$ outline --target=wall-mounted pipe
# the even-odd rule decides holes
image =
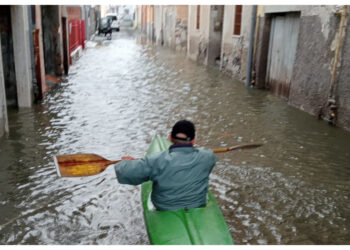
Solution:
[[[334,98],[334,93],[335,79],[337,71],[337,66],[339,59],[340,52],[343,38],[343,34],[347,12],[347,7],[345,4],[340,12],[341,16],[341,19],[339,29],[339,36],[337,45],[335,55],[332,73],[331,81],[330,86],[331,84],[330,92],[329,98]]]
[[[329,123],[335,125],[336,117],[336,113],[337,107],[335,95],[335,80],[337,72],[337,67],[339,59],[343,37],[343,32],[345,28],[345,24],[347,13],[347,7],[345,4],[340,12],[336,12],[341,14],[341,19],[339,27],[339,36],[335,54],[330,85],[330,89],[329,96],[327,104],[328,109],[329,107],[328,115],[327,119]]]
[[[258,37],[259,39],[258,33],[259,35],[260,19],[261,19],[263,6],[259,5],[258,7],[257,5],[256,21],[254,37],[254,41],[253,50],[251,72],[252,70],[251,77],[251,84],[255,86],[256,74],[255,68],[256,60],[256,56]]]
[[[251,23],[250,40],[248,58],[248,64],[247,68],[246,81],[245,85],[247,86],[251,86],[251,81],[252,65],[253,53],[254,41],[255,29],[256,25],[257,7],[255,4],[252,9],[252,18]]]
[[[256,53],[257,44],[258,38],[258,33],[260,24],[260,20],[261,16],[262,6],[259,6],[257,7],[256,20],[254,40],[253,55],[253,61],[254,61]]]

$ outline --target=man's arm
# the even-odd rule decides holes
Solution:
[[[123,184],[138,185],[149,180],[150,180],[151,168],[152,167],[148,164],[148,160],[146,158],[138,160],[132,160],[133,158],[129,156],[128,156],[121,158],[124,160],[114,165],[117,178],[119,183]]]

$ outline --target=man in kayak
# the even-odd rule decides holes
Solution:
[[[206,206],[209,176],[216,162],[216,156],[211,150],[199,149],[195,149],[193,146],[195,142],[195,127],[192,122],[185,120],[181,120],[174,125],[168,139],[173,143],[167,151],[153,154],[145,157],[139,160],[135,160],[132,156],[126,156],[122,157],[123,160],[115,165],[115,169],[118,181],[122,184],[138,185],[150,180],[153,181],[153,186],[151,199],[156,209],[162,211],[195,208]]]

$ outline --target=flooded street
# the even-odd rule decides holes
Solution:
[[[224,153],[217,156],[218,160],[210,179],[210,188],[216,197],[236,244],[350,244],[350,133],[338,128],[331,127],[304,112],[288,106],[286,102],[266,91],[249,88],[216,70],[201,66],[168,49],[151,46],[127,32],[114,33],[111,41],[98,36],[95,43],[90,42],[82,57],[70,69],[68,81],[52,88],[42,103],[31,109],[8,110],[10,134],[0,139],[0,244],[149,244],[142,213],[140,187],[118,184],[112,165],[100,175],[83,178],[58,178],[52,157],[59,154],[96,153],[112,160],[120,159],[124,154],[142,158],[155,134],[168,135],[174,123],[180,119],[190,119],[197,125],[197,147],[215,148],[253,142],[263,142],[265,146],[255,149]]]

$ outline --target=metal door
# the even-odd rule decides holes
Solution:
[[[283,14],[272,17],[269,47],[266,80],[268,86],[272,91],[278,95],[288,99],[293,70],[293,66],[295,57],[298,38],[300,15],[299,13],[290,13],[288,14]]]

